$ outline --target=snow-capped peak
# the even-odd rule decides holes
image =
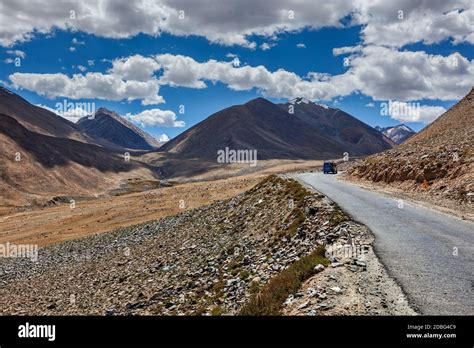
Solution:
[[[328,106],[324,104],[315,103],[306,98],[302,97],[297,97],[293,99],[288,102],[293,105],[298,104],[312,104],[320,107],[325,109],[329,109],[329,106]]]
[[[378,126],[374,128],[382,133],[396,143],[399,144],[401,143],[416,133],[415,131],[414,131],[408,126],[404,124],[401,124],[396,126],[388,127],[383,128]]]
[[[329,106],[325,105],[327,104],[322,104],[314,103],[317,105],[325,109],[329,109]]]
[[[403,124],[399,126],[399,128],[409,132],[413,132],[413,130],[409,127],[404,124]]]
[[[303,103],[307,104],[311,103],[311,101],[303,97],[297,97],[289,101],[289,103],[295,105],[295,104],[299,104]]]

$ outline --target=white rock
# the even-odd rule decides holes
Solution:
[[[286,300],[285,299],[284,305],[288,305],[287,306],[292,304],[294,299],[294,297],[291,293]]]
[[[324,265],[320,264],[319,264],[314,267],[314,271],[319,272],[323,271],[325,269]]]
[[[306,308],[310,303],[309,299],[308,301],[306,301],[300,305],[299,305],[297,309],[300,310]]]

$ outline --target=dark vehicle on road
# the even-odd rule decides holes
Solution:
[[[333,174],[337,174],[337,167],[336,163],[332,162],[325,162],[323,165],[323,173],[326,174],[330,173]]]

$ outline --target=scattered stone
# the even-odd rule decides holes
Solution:
[[[310,303],[309,299],[308,301],[303,302],[302,304],[298,306],[298,310],[300,310],[306,308]]]
[[[244,303],[271,279],[294,262],[327,242],[325,236],[331,233],[335,243],[341,240],[338,226],[330,223],[336,204],[309,193],[301,203],[304,207],[305,220],[298,228],[298,232],[283,238],[275,233],[288,229],[287,217],[292,213],[282,192],[287,192],[281,181],[270,180],[241,195],[200,208],[186,210],[178,215],[85,238],[40,248],[38,252],[41,262],[34,263],[27,259],[0,258],[0,314],[19,314],[40,315],[57,314],[58,309],[48,305],[52,299],[68,302],[71,293],[80,294],[81,300],[74,306],[61,306],[61,315],[190,315],[197,314],[210,315],[214,313],[237,314]],[[300,312],[316,314],[317,309],[327,310],[339,296],[326,295],[324,287],[314,286],[310,290],[300,289],[285,300],[285,308],[309,303]],[[325,273],[346,271],[332,268],[343,264],[335,259],[328,270],[321,264],[315,266],[316,276],[328,281],[333,285],[344,284],[331,274],[326,280]],[[354,224],[345,222],[348,233],[357,241],[359,231],[354,232]],[[311,301],[329,301],[314,308]],[[131,251],[125,259],[123,249]]]
[[[318,273],[324,270],[325,268],[325,266],[321,264],[319,264],[314,267],[314,271],[318,272]]]
[[[294,299],[294,297],[291,293],[285,301],[284,304],[285,305],[287,306],[292,304]]]

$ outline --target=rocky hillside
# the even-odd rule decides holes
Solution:
[[[387,137],[397,144],[400,144],[404,142],[411,137],[417,133],[405,124],[401,124],[401,125],[390,127],[378,127],[380,126],[375,127],[375,129],[382,133]]]
[[[152,150],[157,148],[161,145],[156,139],[127,120],[116,113],[105,108],[100,108],[95,112],[94,117],[84,117],[79,120],[77,124],[80,130],[92,138],[102,143],[127,149],[140,150]]]
[[[5,88],[0,86],[0,114],[8,115],[13,118],[25,128],[33,132],[45,135],[76,140],[88,143],[94,143],[91,139],[82,133],[75,124],[43,108],[33,105],[18,95]]]
[[[159,178],[156,169],[138,162],[123,160],[124,149],[106,139],[95,138],[87,134],[77,125],[43,108],[35,106],[4,87],[0,88],[0,206],[21,206],[35,204],[41,205],[53,198],[61,196],[63,200],[68,197],[91,196],[105,193],[116,188],[126,179],[133,178],[150,180]]]
[[[471,204],[474,200],[474,88],[460,101],[431,124],[400,146],[382,153],[371,156],[353,166],[348,172],[351,178],[363,179],[375,182],[382,182],[396,186],[408,191],[425,192],[432,196],[447,198],[463,204]]]
[[[294,102],[287,104],[275,104],[263,98],[258,98],[241,105],[236,105],[217,112],[162,146],[161,150],[174,154],[187,157],[216,161],[217,151],[227,148],[235,150],[257,150],[257,156],[259,160],[279,159],[318,159],[341,158],[344,152],[348,152],[352,155],[366,155],[385,150],[392,147],[394,143],[371,127],[342,111],[337,109],[327,108],[311,102],[304,103]]]
[[[125,160],[118,155],[98,146],[71,139],[46,135],[34,132],[26,128],[15,119],[4,114],[0,114],[0,180],[0,205],[26,205],[44,202],[58,196],[72,197],[83,196],[91,196],[103,193],[118,186],[125,177],[152,179],[159,176],[154,171],[140,163]]]
[[[304,281],[315,275],[336,278],[331,269],[345,273],[338,287],[324,283],[311,297],[311,306],[299,313],[322,315],[331,314],[336,307],[348,314],[413,314],[399,290],[389,291],[384,287],[390,280],[386,274],[378,273],[369,282],[372,266],[364,262],[361,255],[340,256],[335,249],[329,254],[324,252],[338,243],[370,248],[368,230],[349,220],[335,204],[318,194],[307,191],[294,181],[271,176],[250,190],[233,198],[156,221],[80,240],[72,241],[40,249],[38,262],[20,258],[0,259],[0,313],[7,314],[62,315],[67,314],[128,315],[166,315],[281,314],[293,297],[302,298],[300,287]],[[375,294],[369,306],[353,295],[354,291]],[[352,305],[343,309],[348,299],[352,299]]]
[[[297,118],[327,137],[338,142],[351,156],[357,156],[375,153],[388,149],[395,145],[390,139],[376,131],[375,129],[361,121],[355,117],[339,109],[330,107],[326,105],[314,103],[302,97],[296,98],[285,104],[277,104],[286,112],[291,112]]]

